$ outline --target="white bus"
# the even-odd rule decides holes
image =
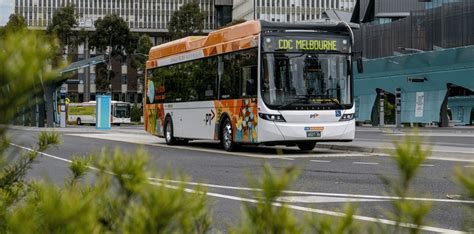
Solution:
[[[72,122],[78,125],[87,124],[96,124],[96,101],[89,101],[91,102],[77,103],[71,103],[67,105],[67,116],[68,122]],[[119,125],[125,123],[131,123],[130,114],[130,103],[117,101],[111,101],[111,124]]]
[[[353,37],[352,30],[346,23],[340,22],[301,24],[293,24],[270,22],[256,20],[247,22],[212,32],[208,36],[188,37],[153,47],[150,51],[146,67],[145,129],[150,133],[164,138],[169,145],[196,139],[219,140],[226,151],[234,151],[240,144],[296,145],[302,150],[312,150],[317,142],[330,141],[353,141],[355,133],[352,65],[352,54]]]

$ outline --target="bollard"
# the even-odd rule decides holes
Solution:
[[[401,90],[402,89],[398,88],[396,90],[396,96],[395,100],[396,106],[396,126],[397,128],[401,128],[402,127],[401,120]]]
[[[379,101],[380,105],[378,106],[380,107],[379,114],[379,127],[384,127],[384,106],[385,94],[383,90],[380,90]]]

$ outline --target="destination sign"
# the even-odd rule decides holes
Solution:
[[[269,52],[273,51],[292,52],[306,52],[310,51],[323,52],[337,52],[348,53],[350,47],[349,43],[349,39],[343,38],[323,38],[305,37],[287,36],[279,37],[276,36],[272,37],[265,37],[263,43],[264,51]]]

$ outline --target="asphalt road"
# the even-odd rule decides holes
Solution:
[[[240,153],[225,153],[215,144],[207,142],[192,142],[187,146],[167,146],[161,139],[146,135],[137,127],[124,127],[107,132],[96,132],[91,126],[61,131],[62,144],[47,151],[48,155],[40,157],[28,178],[46,177],[60,185],[69,174],[67,168],[69,160],[76,155],[87,155],[100,151],[102,147],[114,148],[118,147],[125,152],[132,152],[142,146],[150,155],[150,168],[158,174],[168,169],[175,178],[184,174],[190,176],[190,181],[204,184],[209,189],[214,219],[213,229],[225,231],[228,224],[236,224],[240,216],[242,202],[247,199],[254,199],[247,183],[248,175],[259,176],[265,162],[278,169],[295,166],[301,169],[301,175],[281,199],[287,202],[295,212],[303,214],[312,213],[318,214],[341,210],[346,202],[354,203],[358,207],[357,214],[363,216],[364,222],[379,223],[381,219],[389,219],[386,214],[390,209],[391,199],[380,177],[397,178],[398,173],[392,158],[375,154],[318,149],[310,153],[301,153],[294,147],[244,147]],[[413,185],[414,191],[413,200],[428,199],[434,206],[429,215],[426,230],[437,232],[449,232],[462,229],[465,222],[464,206],[474,203],[463,198],[449,199],[448,196],[462,194],[460,187],[454,182],[453,173],[454,168],[472,169],[474,161],[426,160],[423,165]],[[28,129],[15,129],[10,131],[14,144],[31,148],[39,131]],[[444,143],[449,144],[467,144],[473,139],[468,136],[460,139],[432,138],[430,144]],[[360,138],[384,141],[390,138],[363,131],[356,134]]]

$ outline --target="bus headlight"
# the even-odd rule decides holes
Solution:
[[[345,114],[341,117],[339,121],[349,121],[353,119],[354,119],[355,115],[356,114],[352,113],[350,114]]]
[[[275,114],[271,114],[259,113],[259,117],[266,120],[270,121],[279,122],[286,122],[286,121],[283,117],[282,115]]]

